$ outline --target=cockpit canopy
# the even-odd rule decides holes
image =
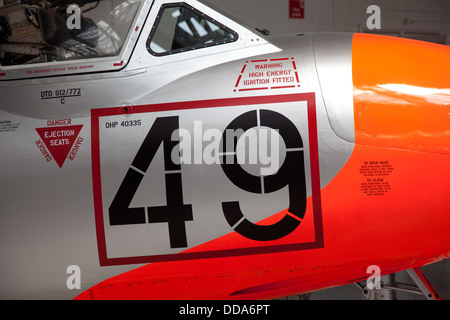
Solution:
[[[61,61],[118,56],[121,52],[139,8],[144,0],[104,0],[98,1],[88,0],[18,1],[4,0],[4,6],[0,8],[0,66],[9,66]]]
[[[158,56],[176,53],[236,41],[238,37],[237,33],[192,7],[184,3],[171,3],[161,6],[158,16],[147,43],[147,49],[152,54]]]

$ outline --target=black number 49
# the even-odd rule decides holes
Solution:
[[[146,224],[146,214],[148,223],[168,223],[169,236],[171,248],[187,248],[186,221],[193,221],[193,214],[192,205],[184,203],[180,160],[173,159],[172,149],[180,142],[172,140],[173,133],[179,128],[179,118],[175,116],[157,118],[149,131],[122,182],[109,208],[110,226],[141,224]],[[268,110],[260,110],[260,125],[277,130],[285,142],[287,150],[284,163],[274,175],[263,177],[264,192],[269,193],[277,191],[288,185],[289,191],[289,206],[288,210],[291,215],[287,215],[277,223],[269,226],[262,226],[252,223],[246,219],[241,211],[238,201],[222,202],[222,208],[226,219],[231,227],[237,232],[246,238],[258,241],[268,241],[282,238],[294,231],[300,224],[306,210],[306,190],[303,149],[303,143],[301,137],[294,124],[286,117],[276,112]],[[161,144],[163,144],[166,192],[166,206],[130,208],[130,204]],[[261,194],[261,177],[254,176],[246,172],[235,160],[232,165],[222,162],[222,169],[230,181],[239,188],[248,192]],[[244,129],[244,131],[257,126],[257,110],[242,114],[231,122],[226,129]]]

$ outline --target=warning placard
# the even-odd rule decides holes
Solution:
[[[42,128],[35,128],[41,139],[42,140],[36,141],[36,144],[41,151],[47,161],[48,162],[54,159],[61,169],[71,150],[74,145],[83,126],[84,125],[71,125],[69,126],[48,127]]]
[[[391,185],[389,181],[389,177],[393,170],[394,170],[391,164],[387,161],[365,161],[363,165],[359,169],[361,175],[363,175],[365,180],[361,184],[361,192],[368,196],[383,196],[391,190]]]
[[[234,92],[276,89],[282,89],[300,87],[300,82],[299,73],[294,58],[278,58],[276,59],[266,59],[246,61],[236,82]]]

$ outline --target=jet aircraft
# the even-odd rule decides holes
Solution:
[[[450,257],[450,48],[442,45],[378,35],[342,33],[302,33],[279,36],[249,27],[202,1],[138,0],[32,0],[28,1],[4,1],[0,11],[0,253],[1,265],[0,298],[8,299],[275,299],[353,283],[365,284],[371,275],[384,277],[407,269],[421,293],[434,300],[440,297],[419,268]]]

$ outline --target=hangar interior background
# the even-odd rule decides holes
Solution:
[[[366,32],[399,36],[450,45],[450,0],[302,0],[304,4],[303,13],[303,18],[290,18],[290,10],[295,10],[291,2],[300,2],[289,0],[205,0],[224,11],[254,27],[271,30],[271,34],[279,34],[305,32]],[[367,9],[371,5],[378,5],[381,11],[381,30],[368,30],[366,22],[371,15],[366,13]]]
[[[304,0],[303,17],[290,18],[290,10],[293,10],[291,2],[301,2],[297,0],[206,0],[206,1],[232,16],[256,28],[269,30],[272,35],[291,33],[314,32],[359,32],[380,34],[403,37],[442,44],[450,45],[450,0]],[[443,299],[450,300],[450,258],[443,261],[423,267],[422,270],[437,290]],[[307,296],[310,300],[329,299],[365,299],[360,289],[355,284],[319,291]],[[381,28],[372,30],[367,28],[367,21],[371,15],[367,13],[367,8],[371,5],[376,5],[380,7]],[[397,298],[404,300],[425,300],[424,296],[401,292],[397,292]],[[396,274],[396,282],[413,284],[406,272]]]

